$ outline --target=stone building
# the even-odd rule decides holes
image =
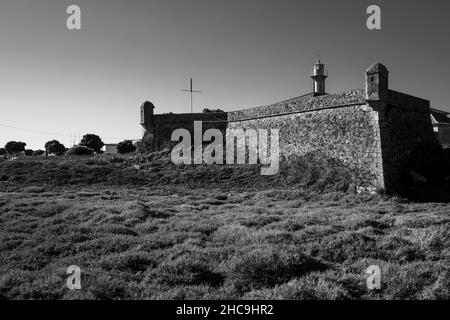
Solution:
[[[445,111],[439,110],[431,107],[431,119],[436,138],[441,144],[445,148],[450,148],[450,113]]]
[[[229,112],[181,114],[154,114],[154,105],[147,101],[141,107],[141,124],[145,130],[144,139],[151,150],[160,150],[174,145],[170,140],[172,131],[181,127],[193,131],[193,121],[202,121],[203,129],[214,128],[222,130],[230,128],[280,129],[280,153],[284,161],[310,153],[319,153],[326,157],[335,159],[359,172],[363,179],[362,185],[392,192],[400,190],[401,173],[407,162],[409,152],[418,146],[436,142],[430,115],[430,101],[389,89],[389,73],[386,67],[378,62],[366,69],[364,89],[356,89],[330,94],[325,92],[325,80],[327,76],[323,65],[320,61],[314,65],[312,76],[313,82],[313,92],[295,98],[264,106]]]
[[[105,144],[103,148],[104,149],[104,153],[107,154],[114,154],[118,153],[117,148],[118,144]]]

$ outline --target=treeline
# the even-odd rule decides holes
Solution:
[[[10,141],[2,148],[0,148],[0,157],[16,156],[20,155],[31,156],[39,156],[50,155],[61,156],[66,154],[69,155],[86,155],[101,154],[103,153],[102,149],[105,145],[99,136],[94,134],[85,134],[79,143],[71,148],[67,148],[62,143],[55,139],[46,142],[43,149],[34,150],[26,148],[26,143],[19,141]],[[123,154],[134,152],[137,147],[131,140],[124,140],[117,145],[117,152]]]

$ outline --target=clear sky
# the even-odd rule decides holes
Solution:
[[[434,106],[450,111],[450,40],[450,1],[403,1],[265,0],[0,0],[0,146],[11,140],[25,141],[30,149],[43,148],[44,142],[55,138],[70,147],[70,134],[98,133],[105,142],[115,142],[127,138],[140,138],[142,132],[139,122],[139,105],[146,100],[153,102],[157,113],[172,112],[190,112],[189,97],[180,90],[188,88],[190,78],[194,78],[194,89],[203,91],[194,98],[195,110],[200,112],[204,107],[230,110],[268,104],[297,96],[311,91],[310,71],[319,53],[328,70],[327,91],[334,92],[363,87],[365,69],[374,62],[383,62],[390,71],[390,88],[428,99]],[[366,8],[372,4],[380,5],[382,12],[382,31],[369,31],[366,27]],[[80,5],[82,13],[82,30],[71,31],[66,28],[66,7],[72,4]],[[9,128],[2,125],[62,134],[46,134]]]

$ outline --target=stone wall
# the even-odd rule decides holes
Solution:
[[[335,107],[339,107],[352,104],[361,104],[365,103],[364,92],[361,88],[333,94],[327,94],[322,96],[314,97],[312,93],[266,106],[263,106],[229,112],[228,117],[228,121],[236,121],[244,119],[248,119],[266,117],[283,114],[299,112],[300,111],[309,111]]]
[[[430,118],[429,101],[393,91],[389,91],[389,99],[385,101],[368,101],[360,104],[355,101],[361,101],[363,92],[358,90],[315,98],[322,102],[314,105],[306,95],[294,101],[278,104],[282,111],[289,112],[275,114],[273,109],[266,107],[254,108],[237,112],[223,113],[173,114],[154,115],[151,125],[146,126],[147,133],[145,138],[153,151],[172,147],[178,142],[171,142],[171,135],[174,130],[181,128],[189,130],[193,139],[194,121],[202,121],[203,132],[211,128],[220,129],[224,135],[227,128],[252,129],[280,129],[280,155],[284,161],[290,161],[296,157],[312,153],[339,161],[354,172],[358,183],[363,186],[371,186],[391,192],[401,191],[401,176],[407,166],[409,152],[417,146],[436,142]],[[346,105],[339,105],[339,102],[354,102]]]
[[[223,112],[216,113],[206,113],[172,114],[158,114],[154,115],[150,123],[144,126],[146,131],[145,135],[143,139],[151,151],[161,150],[163,149],[170,148],[178,142],[171,142],[171,136],[173,131],[177,129],[187,129],[191,134],[192,140],[194,135],[194,121],[202,121],[203,132],[210,128],[215,128],[225,132],[227,124],[227,113]]]
[[[377,105],[372,103],[374,109],[378,109],[379,115],[379,119],[384,178],[385,182],[385,188],[391,192],[402,191],[402,176],[408,168],[408,158],[411,151],[415,148],[422,145],[437,143],[434,135],[430,116],[429,101],[396,92],[390,91],[390,100]]]
[[[288,161],[292,161],[295,157],[313,153],[324,157],[336,159],[351,169],[357,177],[361,185],[384,187],[383,183],[378,114],[369,106],[365,104],[356,105],[302,112],[229,122],[229,128],[276,129],[280,129],[280,154]]]

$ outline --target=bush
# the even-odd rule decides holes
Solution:
[[[67,150],[65,146],[58,141],[56,140],[50,140],[52,141],[48,141],[45,145],[45,148],[48,154],[63,155],[66,151]]]
[[[33,156],[41,156],[45,154],[45,151],[41,150],[36,150],[33,152]]]
[[[23,142],[11,141],[7,143],[4,148],[9,154],[16,154],[22,152],[26,151],[25,150],[26,143]]]
[[[25,151],[25,155],[28,157],[33,155],[34,151],[30,149],[26,149]]]
[[[89,148],[93,150],[97,153],[101,153],[101,149],[104,145],[103,141],[101,139],[98,135],[92,134],[87,134],[85,135],[84,135],[80,143],[80,146],[83,146]]]
[[[0,156],[6,155],[7,153],[6,149],[2,148],[0,148]]]
[[[204,108],[203,111],[203,113],[223,113],[224,111],[220,109],[212,109]]]
[[[117,149],[118,153],[123,154],[133,152],[136,150],[136,146],[133,144],[131,140],[126,140],[122,142],[121,142],[117,145]]]
[[[90,148],[83,146],[74,146],[66,152],[66,155],[92,155],[94,154],[94,150]]]

